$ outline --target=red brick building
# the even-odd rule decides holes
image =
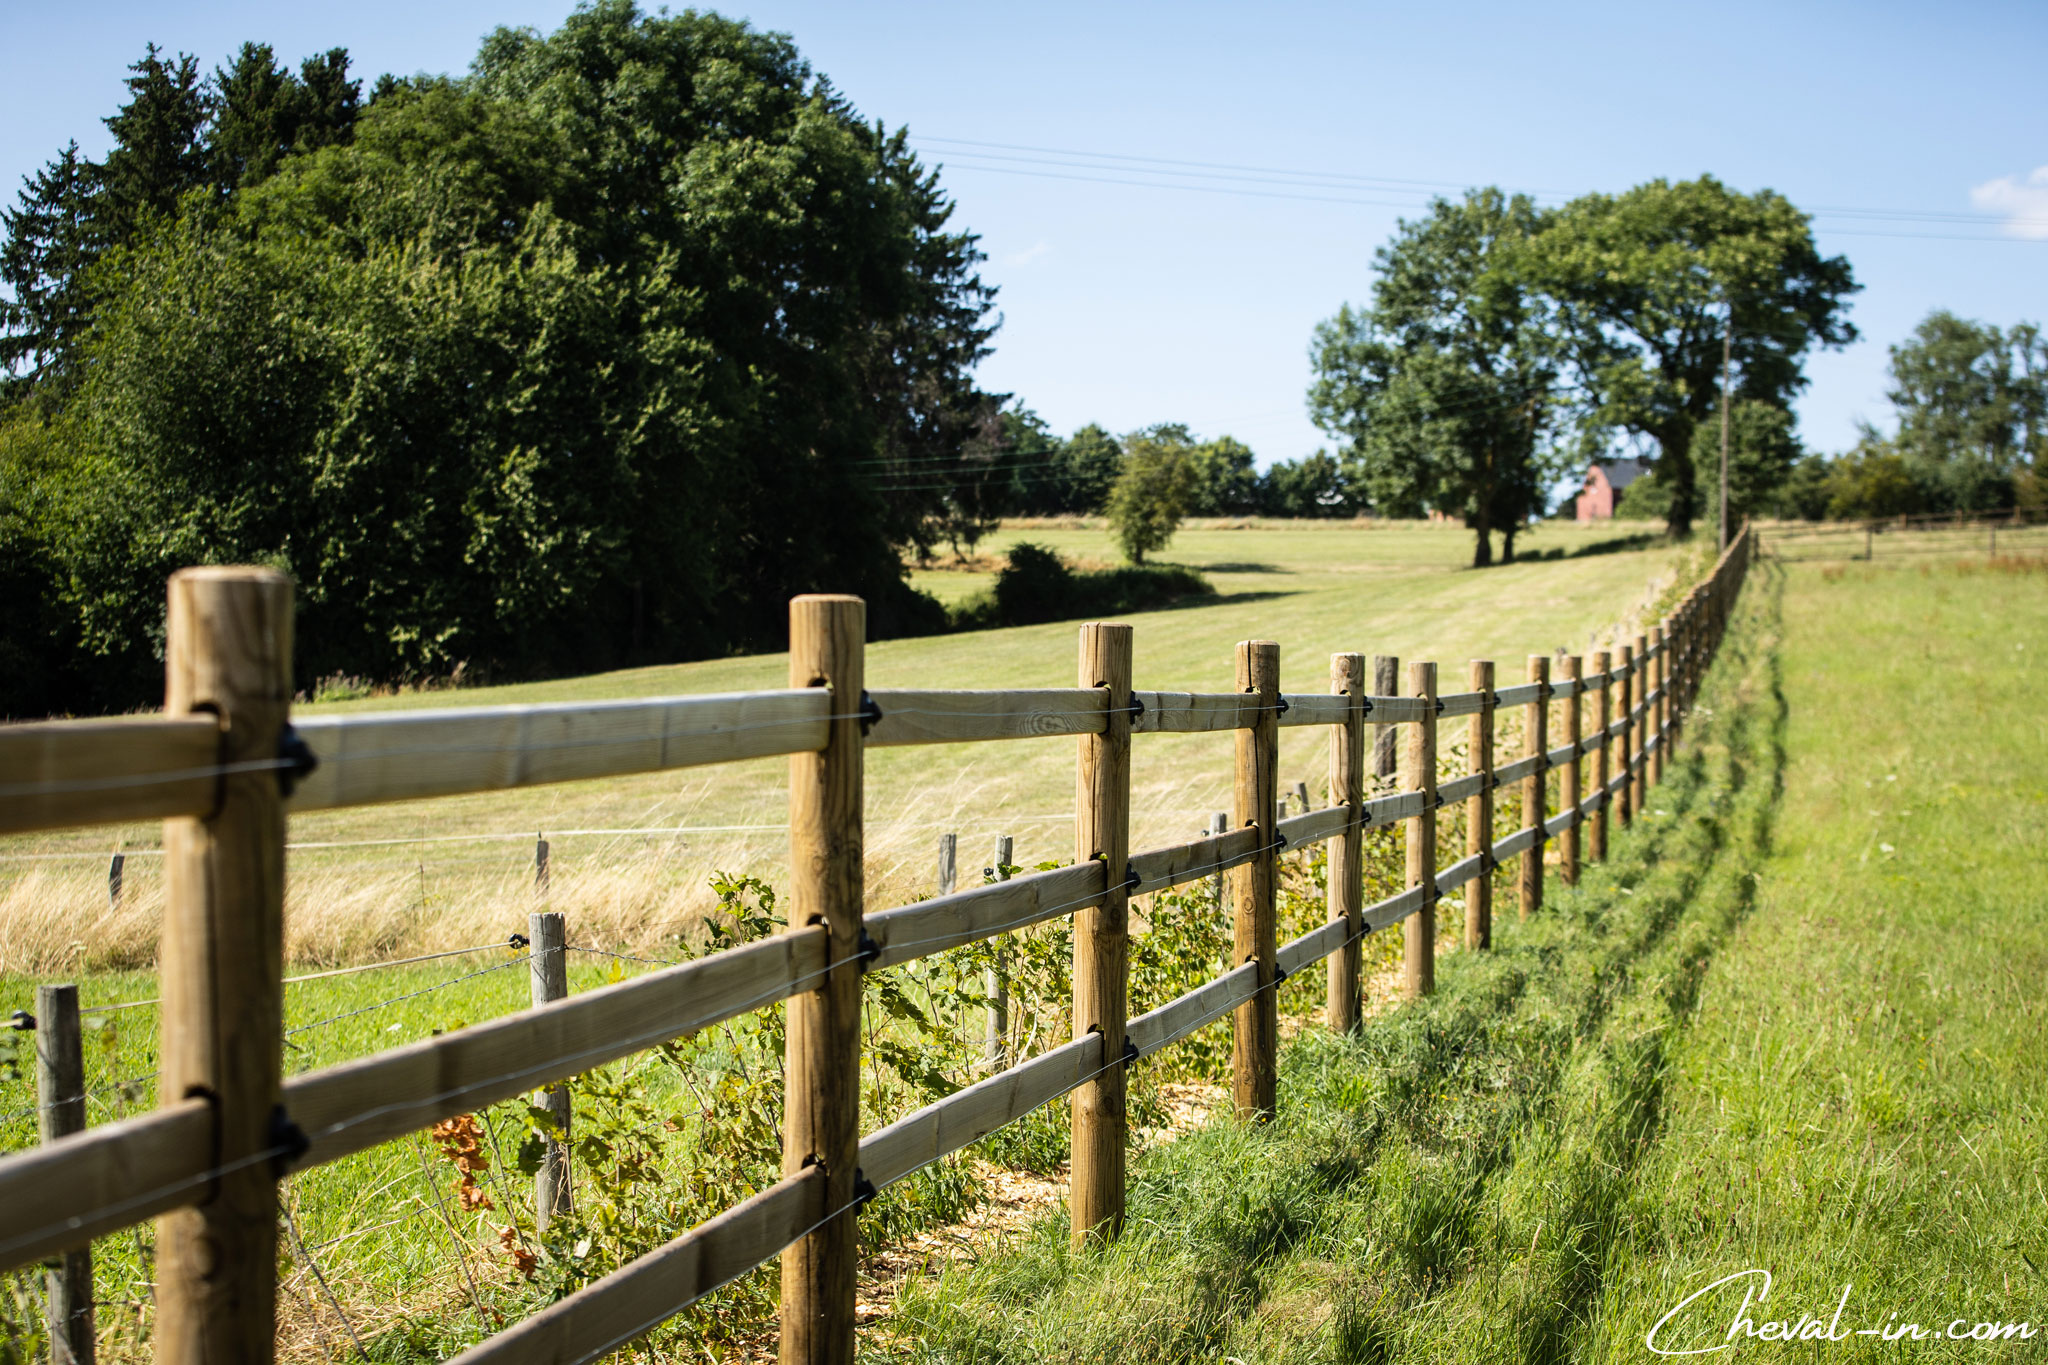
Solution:
[[[1638,478],[1647,473],[1647,465],[1635,459],[1619,459],[1604,465],[1596,464],[1590,468],[1584,489],[1576,499],[1576,520],[1582,524],[1612,518],[1622,492]]]

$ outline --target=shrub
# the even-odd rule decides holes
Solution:
[[[1128,565],[1111,569],[1076,571],[1050,548],[1024,541],[1013,547],[992,588],[957,607],[952,622],[959,629],[1036,624],[1063,619],[1112,615],[1160,607],[1186,597],[1213,595],[1215,590],[1198,571],[1179,565]]]

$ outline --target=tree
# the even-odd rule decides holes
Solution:
[[[1739,526],[1743,518],[1764,515],[1776,508],[1778,495],[1803,453],[1792,414],[1779,406],[1754,400],[1738,399],[1730,407],[1729,469],[1731,526]],[[1695,482],[1706,490],[1702,502],[1703,515],[1710,524],[1718,524],[1721,435],[1718,405],[1695,429],[1691,451]]]
[[[1929,492],[1932,509],[1973,511],[2012,506],[2014,477],[2048,455],[2048,344],[2036,326],[2022,322],[2007,331],[1938,310],[1920,323],[1910,339],[1891,348],[1889,397],[1899,415],[1897,448]]]
[[[1048,511],[1087,514],[1104,510],[1124,465],[1124,450],[1116,438],[1099,425],[1090,423],[1077,430],[1062,444],[1058,502]]]
[[[1309,391],[1310,415],[1322,429],[1345,444],[1344,452],[1372,506],[1389,515],[1416,515],[1430,507],[1460,516],[1475,533],[1474,566],[1492,563],[1491,531],[1525,519],[1552,462],[1543,442],[1555,409],[1557,366],[1547,335],[1544,300],[1525,287],[1515,269],[1527,244],[1545,221],[1528,198],[1483,188],[1457,202],[1437,198],[1423,219],[1402,222],[1394,239],[1375,254],[1379,275],[1370,309],[1346,307],[1316,328],[1310,354],[1316,378]]]
[[[152,43],[126,80],[130,101],[105,121],[116,142],[98,172],[97,218],[101,249],[128,244],[151,218],[174,218],[183,195],[209,182],[208,155],[203,136],[212,111],[194,56],[183,54],[167,63]]]
[[[305,60],[297,77],[277,62],[273,50],[266,44],[244,43],[231,67],[217,69],[213,78],[214,117],[206,139],[214,180],[223,196],[261,182],[275,172],[286,157],[349,141],[360,105],[360,83],[347,78],[349,59],[344,47]]]
[[[1268,515],[1296,518],[1318,518],[1353,515],[1358,508],[1354,492],[1340,463],[1326,451],[1319,450],[1296,461],[1278,461],[1269,467],[1260,482],[1260,506]]]
[[[1523,276],[1554,299],[1584,400],[1589,444],[1603,445],[1602,434],[1619,427],[1647,438],[1659,448],[1652,474],[1670,488],[1669,530],[1686,535],[1701,508],[1690,455],[1693,430],[1717,402],[1728,308],[1733,306],[1733,356],[1741,396],[1785,408],[1806,383],[1801,358],[1813,346],[1841,347],[1857,337],[1845,316],[1847,298],[1858,289],[1846,257],[1822,257],[1813,241],[1808,218],[1782,196],[1767,190],[1746,196],[1706,177],[1676,184],[1657,179],[1619,195],[1592,194],[1573,201],[1554,216],[1524,254]]]
[[[1185,516],[1193,486],[1193,470],[1185,428],[1169,424],[1135,433],[1125,439],[1123,469],[1109,495],[1106,513],[1125,556],[1133,564],[1143,564],[1145,555],[1164,548]]]
[[[1264,493],[1253,450],[1228,435],[1215,440],[1191,445],[1189,451],[1192,485],[1189,502],[1189,514],[1199,516],[1239,516],[1255,514],[1263,509]]]
[[[83,272],[93,255],[91,211],[92,168],[72,142],[36,176],[26,179],[15,208],[0,214],[6,240],[0,246],[0,280],[9,296],[0,306],[0,408],[45,379],[55,378],[66,366],[91,319]]]

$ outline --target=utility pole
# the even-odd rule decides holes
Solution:
[[[1720,491],[1718,539],[1718,551],[1727,551],[1730,535],[1729,478],[1730,416],[1730,377],[1732,354],[1733,309],[1730,299],[1724,336],[1723,377],[1721,401]]]

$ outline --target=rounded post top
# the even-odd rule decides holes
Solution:
[[[289,586],[292,582],[291,576],[273,567],[252,565],[203,565],[179,569],[170,576],[173,583],[208,584],[242,583]]]

